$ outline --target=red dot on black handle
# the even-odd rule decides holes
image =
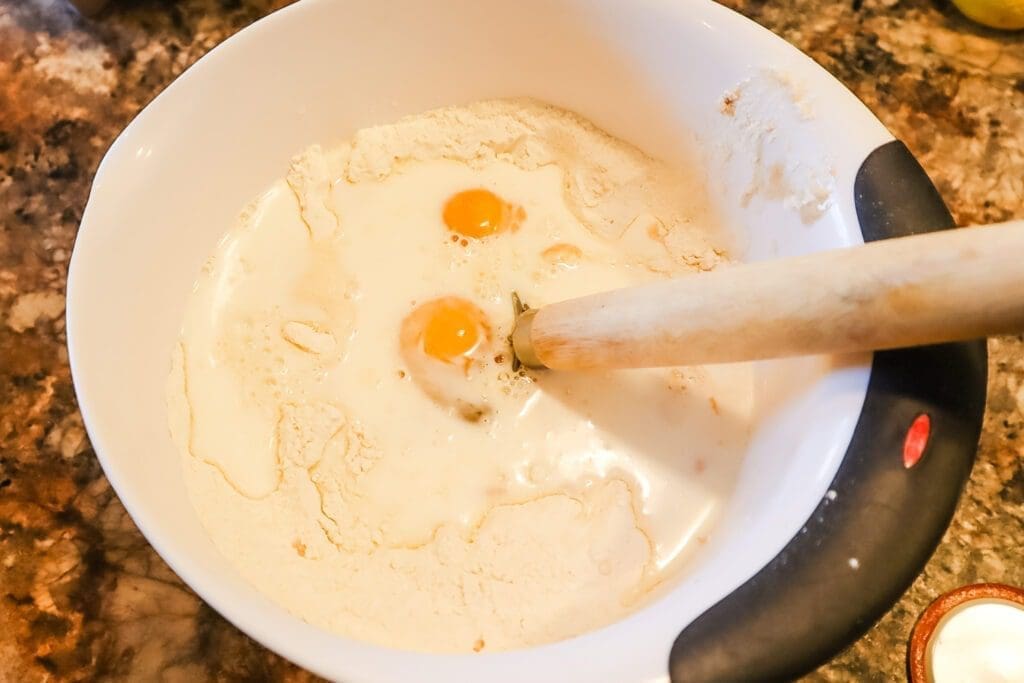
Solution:
[[[929,440],[931,429],[931,420],[928,414],[922,413],[915,418],[907,432],[903,448],[903,461],[905,468],[909,469],[913,467],[919,462],[923,455]]]

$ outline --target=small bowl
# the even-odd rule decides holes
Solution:
[[[952,225],[941,199],[911,156],[849,91],[806,56],[764,29],[710,0],[592,0],[302,1],[266,17],[223,43],[178,78],[134,120],[112,146],[97,171],[70,265],[67,304],[69,358],[81,411],[103,469],[140,530],[179,576],[216,610],[262,644],[326,678],[350,681],[648,681],[793,677],[819,664],[867,629],[912,581],[941,537],[971,466],[984,403],[986,362],[983,343],[843,358],[815,358],[760,364],[754,437],[713,535],[682,576],[646,607],[615,624],[550,645],[503,653],[436,655],[373,646],[312,627],[250,587],[216,549],[188,501],[180,459],[167,431],[164,385],[187,297],[203,263],[241,208],[282,174],[291,156],[310,144],[340,142],[358,129],[436,107],[495,97],[531,96],[580,113],[605,129],[670,162],[688,163],[696,148],[742,259],[757,260],[834,248]],[[827,193],[814,215],[758,189],[758,167],[768,176],[775,168]],[[928,433],[917,436],[912,468],[904,465],[905,434],[927,414]]]
[[[1022,611],[1020,617],[1024,619],[1024,589],[997,583],[982,583],[959,587],[940,596],[930,604],[920,616],[911,633],[908,650],[908,672],[910,683],[933,683],[936,679],[933,663],[934,646],[944,627],[970,607],[983,604],[996,604],[1013,606]],[[1024,670],[1020,663],[1024,658],[1024,638],[1018,646],[1019,652],[1017,664],[1018,670]]]

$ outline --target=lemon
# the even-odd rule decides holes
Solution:
[[[1024,0],[953,0],[954,4],[969,18],[984,25],[994,28],[1011,30],[1024,28]]]

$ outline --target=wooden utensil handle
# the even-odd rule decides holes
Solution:
[[[913,346],[1024,330],[1024,220],[988,226],[941,231],[786,259],[734,266],[654,284],[617,290],[552,304],[536,311],[526,330],[533,357],[552,369],[630,368],[727,362],[812,354],[849,352]]]

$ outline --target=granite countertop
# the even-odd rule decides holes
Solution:
[[[107,146],[135,113],[187,66],[222,39],[285,2],[274,0],[114,1],[96,20],[83,20],[62,0],[0,0],[0,681],[87,680],[310,680],[314,678],[261,647],[219,617],[178,580],[140,535],[102,474],[77,412],[65,345],[63,291],[70,253],[93,173]],[[804,50],[850,87],[917,156],[962,225],[1024,216],[1024,35],[992,32],[965,21],[945,0],[726,0],[732,6]],[[815,681],[889,681],[903,678],[906,639],[916,615],[939,593],[965,583],[987,580],[1024,586],[1024,337],[991,340],[988,409],[977,463],[954,520],[927,568],[897,605],[856,644],[807,679]]]

